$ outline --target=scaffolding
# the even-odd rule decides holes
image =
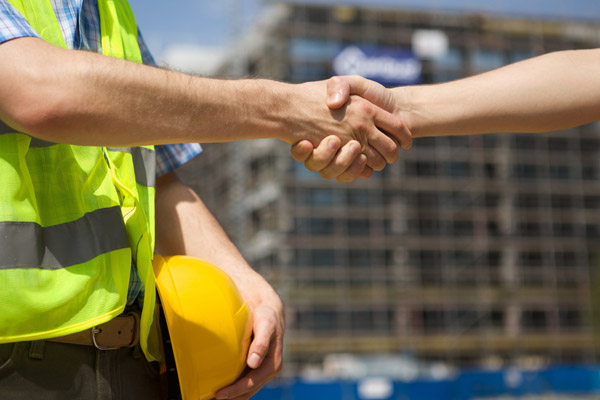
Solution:
[[[251,262],[281,293],[287,308],[286,373],[293,374],[333,353],[394,354],[413,353],[424,360],[441,361],[457,366],[528,365],[597,361],[594,312],[598,305],[590,289],[599,282],[596,273],[600,259],[600,125],[593,124],[565,131],[534,135],[494,134],[479,136],[416,139],[412,149],[401,153],[400,160],[368,180],[343,185],[321,179],[290,158],[287,144],[269,140],[205,146],[207,152],[181,173],[198,190]],[[342,45],[358,42],[376,46],[410,49],[414,31],[431,28],[446,33],[450,49],[442,59],[423,61],[423,82],[432,83],[464,77],[536,55],[557,50],[598,47],[600,25],[589,22],[505,18],[491,15],[279,4],[279,21],[271,24],[260,45],[248,53],[236,52],[235,69],[242,58],[248,74],[292,82],[323,79],[333,75],[331,60]],[[225,66],[222,75],[232,75]]]

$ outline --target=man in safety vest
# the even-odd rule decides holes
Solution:
[[[354,98],[340,112],[327,110],[325,81],[296,85],[260,80],[221,81],[189,76],[144,65],[152,63],[126,0],[0,0],[0,213],[0,399],[158,399],[157,376],[147,362],[161,358],[154,308],[155,294],[152,260],[154,251],[164,255],[179,254],[198,257],[218,265],[232,277],[253,314],[253,337],[247,357],[248,371],[238,381],[216,393],[217,398],[247,399],[280,370],[284,324],[282,302],[266,281],[249,267],[196,194],[177,179],[172,170],[201,151],[198,145],[181,143],[217,142],[266,137],[278,138],[291,144],[308,139],[315,147],[325,139],[329,151],[339,148],[339,161],[321,170],[324,177],[364,176],[396,160],[399,147],[410,147],[410,133],[392,115],[360,98]],[[312,157],[318,161],[321,152],[315,151]],[[348,167],[347,159],[357,160]]]

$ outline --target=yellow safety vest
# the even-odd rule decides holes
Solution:
[[[154,361],[160,358],[157,338],[152,327],[155,299],[155,290],[152,260],[154,245],[154,204],[155,156],[153,147],[111,148],[50,143],[19,132],[0,122],[0,343],[35,340],[66,335],[87,329],[108,321],[124,311],[132,262],[145,285],[145,294],[141,322],[140,342],[147,358]],[[103,54],[140,63],[141,59],[135,20],[126,0],[98,0]],[[49,0],[9,0],[12,5],[21,12],[43,39],[56,46],[67,48],[56,17]]]

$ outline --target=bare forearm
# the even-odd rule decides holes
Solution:
[[[189,142],[215,142],[264,137],[285,138],[283,107],[288,107],[290,85],[269,81],[254,80],[224,81],[195,77],[84,52],[62,50],[32,38],[25,38],[2,44],[1,63],[13,63],[11,78],[0,81],[0,93],[12,94],[0,97],[0,117],[13,126],[45,140],[85,145],[112,145],[119,146]]]
[[[400,115],[404,117],[415,137],[501,132],[542,132],[563,129],[600,119],[600,50],[583,50],[551,53],[472,77],[447,83],[394,89]]]
[[[238,258],[239,252],[227,237],[216,220],[195,192],[181,181],[172,173],[158,179],[157,184],[156,213],[157,239],[156,243],[157,251],[163,255],[172,255],[177,254],[194,256],[214,263],[218,265],[231,260],[231,257]],[[223,252],[223,246],[227,250]]]
[[[156,215],[156,242],[157,252],[165,256],[172,255],[190,255],[213,263],[228,273],[236,283],[249,303],[257,301],[254,296],[247,295],[244,290],[261,287],[265,296],[273,296],[272,289],[260,275],[251,269],[214,217],[194,191],[182,183],[172,173],[160,178],[157,182]]]
[[[258,138],[276,138],[292,144],[305,139],[317,147],[326,136],[336,135],[342,144],[357,140],[364,149],[369,167],[379,169],[396,159],[399,145],[410,147],[410,134],[396,117],[360,98],[356,97],[340,110],[331,111],[325,104],[326,82],[311,82],[295,85],[266,80],[218,80],[191,76],[79,51],[61,49],[34,38],[20,38],[0,44],[0,75],[7,78],[0,80],[0,120],[16,130],[47,141],[80,145],[107,146],[126,146],[194,142],[219,142]],[[392,141],[378,126],[397,139]]]
[[[182,254],[194,256],[213,263],[229,274],[236,284],[240,292],[252,310],[253,336],[248,352],[246,363],[252,369],[242,375],[236,382],[221,390],[216,394],[216,398],[239,399],[247,399],[281,370],[283,341],[284,321],[283,305],[279,297],[271,286],[245,262],[241,255],[227,237],[215,219],[196,194],[176,178],[171,172],[157,180],[156,216],[157,234],[157,250],[163,255]]]

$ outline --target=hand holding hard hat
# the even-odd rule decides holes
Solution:
[[[207,262],[192,257],[182,256],[175,256],[164,258],[155,254],[154,268],[157,288],[159,292],[172,343],[183,399],[206,400],[214,398],[216,391],[236,380],[245,368],[248,349],[252,332],[252,316],[249,308],[229,276],[219,268]]]

